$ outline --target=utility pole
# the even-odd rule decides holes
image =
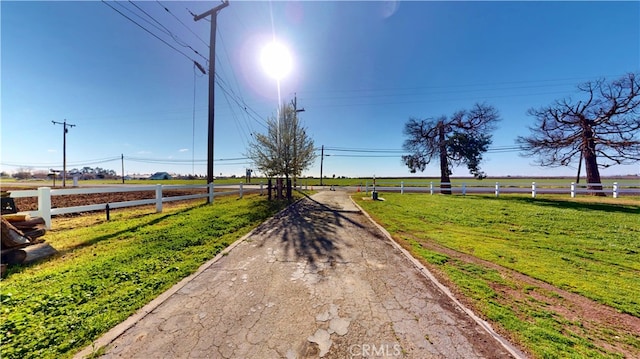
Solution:
[[[294,187],[296,187],[297,183],[298,158],[297,155],[297,124],[298,122],[297,113],[306,111],[304,108],[298,109],[297,106],[297,94],[294,94],[294,100],[292,100],[292,104],[294,109],[294,125],[293,129],[294,131],[293,135],[294,145],[294,159],[293,157],[294,165],[294,171],[293,175],[294,183]]]
[[[224,0],[221,4],[215,7],[210,10],[199,15],[194,15],[194,21],[198,21],[209,16],[211,21],[210,40],[209,69],[209,86],[208,109],[208,140],[207,163],[207,184],[213,183],[214,171],[213,160],[214,162],[214,134],[215,92],[215,51],[216,37],[217,15],[218,11],[228,6],[229,2]],[[208,198],[208,203],[210,202]]]
[[[67,186],[66,185],[66,172],[67,174],[66,167],[66,135],[68,131],[67,127],[73,127],[77,126],[73,124],[68,124],[65,118],[64,122],[60,122],[52,121],[53,125],[58,124],[63,125],[63,187]]]
[[[583,159],[583,155],[582,148],[580,152],[580,157],[578,165],[576,180],[576,183],[579,183],[580,179],[581,166],[582,164]]]
[[[122,184],[126,183],[125,182],[125,178],[124,165],[124,156],[125,155],[121,154],[121,158],[122,172]]]
[[[322,145],[321,152],[321,159],[320,176],[320,186],[324,185],[323,184],[323,168],[324,150],[324,145]]]

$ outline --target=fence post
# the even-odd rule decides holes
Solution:
[[[613,184],[613,198],[618,198],[618,184],[619,183],[615,182]]]
[[[260,182],[260,194],[262,197],[263,193],[263,184],[264,183]]]
[[[163,208],[162,199],[162,186],[161,184],[157,184],[156,187],[156,213],[161,213]]]
[[[45,223],[46,229],[51,230],[51,188],[47,187],[38,187],[38,209],[39,215],[44,219]]]
[[[404,194],[404,181],[401,181],[401,194]]]
[[[576,192],[576,187],[575,182],[571,182],[570,192],[571,194],[571,198],[575,198]]]
[[[500,193],[500,186],[499,182],[496,182],[495,187],[495,196],[498,197]]]
[[[207,185],[208,189],[208,203],[213,204],[214,200],[214,183],[212,182]]]
[[[239,198],[242,199],[243,197],[243,184],[244,183],[240,182],[239,187]]]
[[[462,195],[465,196],[466,194],[466,183],[463,182],[462,185]]]
[[[430,183],[430,194],[433,195],[434,191],[433,182],[432,180]]]
[[[532,182],[532,198],[536,198],[536,182]]]

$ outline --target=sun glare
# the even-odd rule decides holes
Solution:
[[[262,49],[261,56],[261,62],[264,69],[269,76],[277,80],[280,80],[287,75],[288,75],[292,67],[292,59],[289,50],[282,44],[275,42],[271,42]]]

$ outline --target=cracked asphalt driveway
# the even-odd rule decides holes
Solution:
[[[182,282],[138,314],[97,341],[97,345],[107,344],[104,358],[384,358],[495,358],[512,357],[511,352],[468,315],[432,282],[352,203],[347,193],[339,191],[322,191],[298,202],[261,225],[224,255],[209,263],[193,276]],[[88,347],[78,357],[92,352]]]

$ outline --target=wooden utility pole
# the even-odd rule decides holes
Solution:
[[[194,21],[198,21],[209,16],[211,21],[210,40],[209,69],[209,86],[208,109],[208,140],[207,163],[207,184],[213,183],[214,171],[213,160],[214,162],[214,132],[215,86],[215,51],[216,37],[217,15],[218,11],[228,6],[229,2],[224,0],[221,4],[204,13],[194,16]],[[212,198],[210,195],[208,198]]]
[[[122,172],[122,184],[126,183],[125,182],[125,178],[124,165],[124,156],[125,155],[121,154],[121,158]]]
[[[581,148],[580,155],[578,166],[576,179],[576,183],[579,183],[580,179],[581,165],[582,165],[583,157],[583,152]]]
[[[323,167],[324,149],[324,145],[322,145],[321,150],[321,158],[320,175],[320,186],[324,185],[323,184]]]
[[[297,155],[297,126],[298,122],[297,113],[306,111],[304,108],[298,109],[297,106],[297,94],[294,94],[294,100],[293,98],[292,103],[294,110],[294,117],[293,136],[294,145],[293,149],[294,153],[294,159],[293,157],[294,164],[293,168],[294,172],[293,174],[294,188],[297,184],[297,179],[298,163],[299,163]]]
[[[64,122],[60,122],[52,121],[53,125],[58,124],[63,125],[63,187],[67,186],[66,185],[66,172],[67,174],[66,167],[66,135],[68,132],[68,128],[66,127],[73,127],[77,126],[73,124],[68,124],[65,118]]]

